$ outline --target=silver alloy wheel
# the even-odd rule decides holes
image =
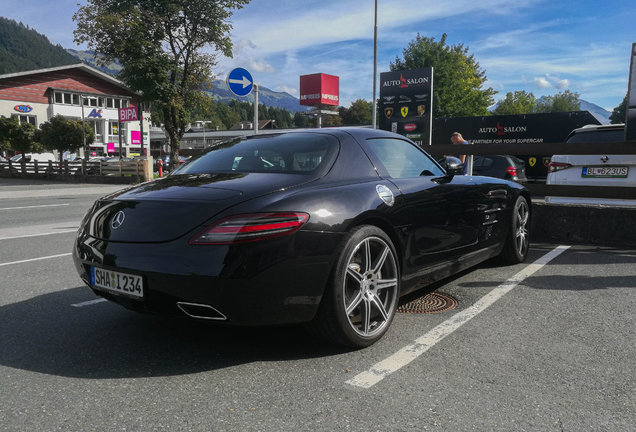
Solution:
[[[520,204],[517,211],[516,216],[516,242],[518,254],[525,257],[529,244],[529,233],[528,228],[529,214],[529,210],[528,205],[524,199]]]
[[[397,306],[398,292],[397,268],[396,259],[390,246],[381,238],[374,236],[370,236],[363,239],[354,249],[348,259],[347,269],[343,283],[343,297],[344,307],[350,327],[359,335],[365,337],[371,337],[383,331],[390,322]]]

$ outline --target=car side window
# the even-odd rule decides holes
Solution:
[[[440,176],[444,175],[442,169],[425,153],[420,150],[413,144],[407,141],[403,140],[388,138],[376,138],[367,140],[367,144],[377,157],[392,178],[410,178],[422,176]]]

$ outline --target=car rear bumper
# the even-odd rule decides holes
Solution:
[[[341,234],[305,232],[301,231],[288,236],[244,244],[215,246],[191,246],[184,239],[160,244],[119,243],[102,241],[81,233],[77,237],[73,253],[74,263],[81,278],[96,294],[135,311],[172,315],[239,325],[270,325],[308,322],[315,315],[331,270],[333,252],[342,238]],[[143,277],[143,299],[130,298],[104,291],[91,284],[90,266]]]

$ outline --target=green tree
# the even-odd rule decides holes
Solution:
[[[423,37],[419,35],[403,51],[403,59],[396,57],[395,62],[390,64],[390,71],[406,70],[430,67],[434,68],[433,117],[452,117],[488,115],[488,109],[494,102],[493,97],[497,92],[491,88],[484,89],[483,85],[487,79],[483,70],[472,54],[468,55],[468,47],[464,48],[463,44],[446,46],[446,33],[437,43],[433,38]]]
[[[624,123],[626,119],[627,105],[628,99],[626,94],[622,102],[618,106],[614,108],[609,118],[611,124],[617,124]]]
[[[11,149],[21,153],[26,153],[37,152],[41,149],[40,144],[36,142],[35,135],[35,130],[34,126],[28,123],[20,124],[17,117],[8,117],[0,116],[0,149],[6,150]]]
[[[294,115],[293,121],[293,125],[298,128],[306,128],[308,124],[308,116],[306,115],[301,114],[301,112],[296,112]]]
[[[342,110],[342,120],[343,124],[352,125],[365,124],[371,124],[372,120],[372,113],[373,107],[372,103],[362,99],[359,99],[353,102],[352,102],[350,108]]]
[[[61,163],[63,159],[63,153],[66,151],[74,152],[84,146],[84,132],[86,135],[86,144],[89,145],[93,143],[95,137],[94,132],[89,123],[85,122],[83,129],[81,120],[74,120],[66,118],[60,115],[55,115],[51,120],[46,122],[41,125],[39,138],[42,145],[45,149],[58,151]]]
[[[510,92],[506,94],[505,98],[498,102],[497,107],[491,112],[494,115],[525,114],[534,113],[537,102],[533,93],[528,93],[524,91],[515,91],[514,93]]]
[[[89,49],[103,54],[97,60],[99,65],[105,65],[117,59],[122,66],[119,77],[133,90],[140,93],[142,101],[152,102],[161,113],[161,119],[170,140],[172,167],[178,163],[179,144],[188,124],[187,107],[198,104],[205,89],[211,87],[212,68],[216,63],[216,55],[202,53],[202,49],[209,46],[227,57],[232,57],[232,45],[229,33],[232,27],[228,20],[233,14],[232,10],[242,8],[250,0],[155,0],[151,2],[143,0],[87,0],[87,5],[80,8],[73,18],[78,23],[74,34],[76,44],[86,43]]]
[[[576,111],[580,110],[579,94],[571,92],[568,89],[553,96],[543,96],[538,102],[537,100],[536,111],[538,113],[563,112]]]

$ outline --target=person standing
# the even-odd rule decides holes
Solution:
[[[452,144],[457,145],[468,145],[469,143],[462,137],[461,133],[457,132],[454,132],[451,137],[451,140]],[[457,156],[461,161],[464,165],[463,175],[467,175],[468,173],[468,166],[466,163],[466,155],[461,155],[461,154]]]

